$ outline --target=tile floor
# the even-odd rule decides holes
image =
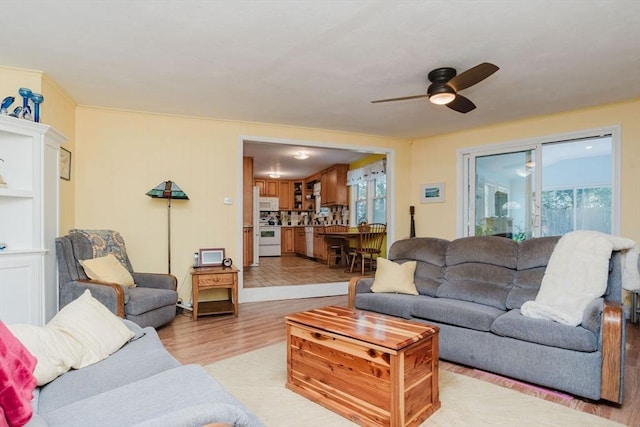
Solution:
[[[330,268],[324,263],[318,262],[305,258],[297,256],[282,256],[280,257],[259,257],[259,266],[253,267],[246,267],[243,269],[244,275],[244,287],[249,288],[275,286],[309,284],[339,282],[349,281],[351,277],[362,275],[359,268],[355,268],[353,273],[350,273],[343,268]],[[366,271],[365,275],[372,275],[371,271]]]

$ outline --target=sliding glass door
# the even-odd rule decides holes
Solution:
[[[473,185],[469,193],[470,206],[473,213],[473,231],[468,235],[492,235],[512,238],[519,241],[539,234],[537,230],[536,197],[535,148],[522,151],[493,154],[485,154],[471,155],[468,160],[472,169]]]
[[[554,142],[514,146],[497,149],[479,149],[463,154],[464,175],[463,208],[462,217],[465,225],[463,235],[489,235],[506,237],[519,241],[534,237],[561,235],[573,230],[595,230],[612,234],[614,227],[614,181],[612,136],[608,134],[591,137]]]

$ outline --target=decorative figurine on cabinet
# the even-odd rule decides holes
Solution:
[[[16,97],[9,96],[5,97],[0,105],[0,114],[7,115],[8,113],[8,109],[14,101]]]

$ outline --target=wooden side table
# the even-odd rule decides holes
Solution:
[[[216,314],[233,313],[236,318],[238,314],[238,269],[233,266],[231,267],[215,266],[217,267],[204,267],[192,268],[191,272],[192,278],[192,294],[193,312],[192,319],[197,320],[198,316]],[[199,292],[208,289],[227,289],[227,300],[199,302]]]

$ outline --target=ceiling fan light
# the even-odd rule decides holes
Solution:
[[[451,102],[455,99],[455,94],[451,93],[445,93],[447,92],[443,93],[437,93],[430,96],[429,100],[433,103],[439,105],[443,105],[447,104]]]
[[[277,172],[273,172],[269,174],[269,178],[270,177],[274,179],[280,178],[282,176]]]
[[[297,152],[293,157],[298,160],[304,160],[310,157],[309,156],[309,155],[303,151],[299,151],[301,152]]]
[[[439,105],[444,105],[449,103],[454,100],[456,95],[454,90],[446,84],[439,84],[435,83],[429,86],[428,93],[430,102]]]

